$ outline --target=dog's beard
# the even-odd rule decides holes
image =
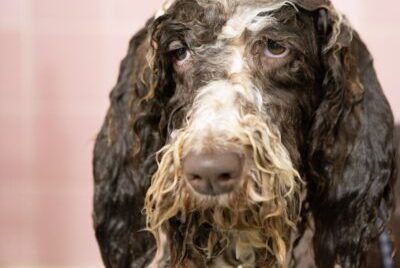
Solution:
[[[161,232],[173,229],[168,227],[171,221],[177,222],[185,228],[179,228],[183,238],[178,244],[175,240],[170,246],[171,251],[185,251],[189,245],[208,259],[213,258],[228,248],[233,248],[238,259],[247,251],[262,252],[256,256],[263,258],[256,263],[271,265],[275,262],[284,268],[287,254],[290,249],[291,234],[295,229],[300,210],[300,178],[292,163],[288,152],[282,144],[279,132],[273,124],[261,121],[260,116],[249,114],[242,117],[239,121],[239,127],[230,131],[223,139],[226,143],[234,140],[246,154],[246,165],[244,175],[238,188],[232,193],[214,197],[208,197],[195,193],[184,178],[182,172],[182,160],[193,141],[193,137],[189,121],[188,126],[175,132],[172,142],[164,147],[158,155],[158,169],[154,175],[146,196],[145,207],[147,218],[147,228],[154,236],[157,242],[158,250],[161,250],[160,239]],[[171,262],[180,262],[185,257],[185,252],[170,252],[174,256],[178,256]]]

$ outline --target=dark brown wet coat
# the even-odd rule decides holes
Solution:
[[[335,37],[335,28],[338,18],[328,1],[311,0],[293,1],[297,4],[298,12],[291,6],[286,6],[274,13],[280,24],[247,39],[248,43],[260,44],[255,41],[279,36],[291,50],[289,58],[277,65],[266,66],[258,53],[249,64],[252,76],[256,84],[261,86],[264,96],[273,100],[265,108],[275,124],[279,126],[283,143],[290,153],[292,160],[306,182],[308,195],[303,205],[303,218],[311,217],[315,223],[314,241],[315,262],[318,267],[329,268],[337,263],[344,267],[359,267],[362,263],[369,246],[388,221],[392,205],[392,187],[395,176],[395,158],[393,140],[393,117],[375,74],[371,55],[356,33],[347,24],[340,24],[340,31]],[[167,14],[149,23],[145,30],[140,31],[131,41],[128,54],[122,62],[118,82],[110,95],[111,105],[104,124],[97,138],[93,159],[95,184],[94,209],[94,227],[106,267],[142,267],[151,260],[154,252],[154,241],[150,234],[142,230],[145,226],[145,217],[142,212],[144,196],[156,167],[154,155],[168,140],[171,131],[179,127],[192,103],[196,90],[212,79],[224,79],[228,74],[212,61],[224,53],[223,47],[206,50],[203,55],[195,53],[200,45],[214,44],[228,16],[219,4],[212,4],[202,7],[193,0],[178,0]],[[183,75],[175,71],[168,48],[169,43],[178,39],[194,52],[193,66]],[[145,56],[150,49],[148,31],[155,50],[155,59],[153,68],[147,67]],[[183,248],[178,233],[173,242],[172,253]],[[179,230],[179,222],[172,220],[170,229]],[[298,224],[300,233],[305,225],[305,221]]]

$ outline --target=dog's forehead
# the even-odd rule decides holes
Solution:
[[[191,0],[196,2],[201,6],[205,6],[214,3],[220,4],[223,8],[224,15],[226,16],[226,21],[217,39],[232,39],[240,36],[246,29],[254,32],[258,32],[266,26],[274,22],[274,18],[271,12],[277,10],[286,5],[291,5],[295,10],[296,7],[292,0],[282,1],[284,0]],[[156,17],[161,16],[172,8],[174,3],[181,0],[166,0]]]
[[[234,38],[239,36],[243,33],[245,29],[255,32],[259,31],[269,24],[272,24],[274,21],[274,17],[268,14],[286,5],[292,5],[291,1],[261,1],[255,2],[255,1],[250,3],[248,2],[236,5],[234,10],[229,10],[229,14],[228,19],[225,24],[220,34],[219,38],[224,39],[229,39]]]
[[[237,9],[241,10],[241,8],[246,7],[246,9],[257,9],[262,6],[266,7],[267,6],[272,6],[278,4],[282,4],[286,2],[292,2],[288,0],[282,1],[284,0],[191,0],[196,2],[200,5],[205,5],[215,3],[217,3],[224,7],[226,13],[233,16]],[[161,7],[156,14],[156,18],[163,15],[170,9],[173,4],[180,0],[165,0]]]
[[[246,50],[253,37],[269,26],[274,25],[279,25],[280,17],[276,11],[281,10],[283,6],[288,6],[295,12],[299,12],[302,5],[298,6],[297,2],[303,4],[309,2],[309,5],[325,0],[222,0],[166,0],[158,16],[162,16],[164,13],[171,14],[182,11],[186,4],[192,1],[205,9],[209,9],[211,14],[210,18],[222,18],[214,15],[216,11],[223,12],[224,23],[221,28],[211,34],[216,37],[217,41],[209,43],[203,43],[197,48],[197,52],[202,52],[197,54],[198,58],[202,58],[198,62],[203,66],[209,63],[211,69],[216,66],[221,70],[226,70],[229,75],[240,73],[245,73],[250,70],[246,55]],[[216,56],[213,53],[224,50]],[[220,6],[214,9],[216,2]],[[288,14],[283,14],[286,18]],[[190,4],[187,8],[191,8]]]
[[[231,11],[237,9],[237,7],[245,7],[248,9],[257,9],[263,7],[265,8],[277,6],[282,6],[286,4],[298,5],[305,9],[310,10],[314,10],[318,9],[322,7],[327,7],[331,5],[330,0],[192,0],[197,2],[201,5],[202,4],[218,3],[222,5],[229,14],[235,14]],[[165,14],[172,5],[179,0],[165,0],[162,6],[156,14],[156,18]]]

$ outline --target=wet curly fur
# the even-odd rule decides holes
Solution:
[[[375,74],[370,53],[344,17],[334,9],[328,0],[256,0],[252,1],[196,0],[167,1],[163,10],[132,38],[127,55],[121,65],[118,81],[110,96],[111,106],[96,141],[93,161],[95,184],[94,209],[94,226],[105,267],[210,267],[238,267],[282,267],[299,265],[294,253],[307,228],[312,230],[315,265],[319,267],[359,267],[364,264],[365,254],[389,220],[392,204],[392,188],[395,176],[395,151],[393,143],[393,117]],[[182,175],[182,160],[192,150],[222,150],[227,147],[235,149],[246,158],[246,171],[239,188],[228,196],[206,199],[196,194],[187,184]],[[199,139],[199,133],[205,133],[199,118],[208,117],[211,110],[223,111],[224,107],[236,116],[223,119],[226,124],[213,132],[206,138]],[[266,60],[262,52],[266,39],[277,39],[290,49],[289,55],[283,60]],[[182,67],[176,64],[169,45],[177,41],[188,48],[193,56],[190,63]],[[237,53],[247,59],[237,64]],[[218,88],[225,99],[221,104]]]

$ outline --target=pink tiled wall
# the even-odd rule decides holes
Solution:
[[[126,50],[129,38],[160,5],[160,1],[150,1],[139,6],[137,0],[85,0],[79,1],[55,0],[0,0],[0,177],[0,268],[10,265],[65,266],[100,266],[100,258],[91,225],[92,176],[91,171],[91,154],[94,138],[100,126],[108,104],[108,94],[116,80],[119,62]]]
[[[160,5],[161,0],[138,1],[134,0],[85,0],[79,1],[57,0],[0,0],[0,207],[0,268],[13,265],[62,266],[100,266],[100,259],[91,226],[91,202],[92,192],[91,153],[96,132],[100,126],[108,104],[108,94],[116,79],[120,59],[124,56],[129,38]],[[400,120],[400,92],[397,87],[400,38],[399,20],[397,14],[400,3],[395,0],[386,0],[384,5],[372,0],[336,0],[337,5],[348,15],[367,43],[375,57],[378,74],[398,120]]]

